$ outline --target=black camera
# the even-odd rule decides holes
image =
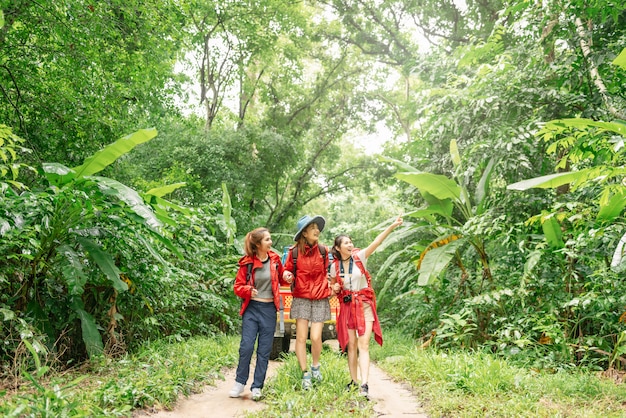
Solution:
[[[352,295],[350,294],[343,296],[343,301],[344,303],[348,303],[352,301]]]

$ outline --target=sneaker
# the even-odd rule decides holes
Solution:
[[[316,366],[318,367],[311,366],[311,370],[312,378],[320,382],[322,381],[322,376],[320,368],[321,368],[321,365]]]
[[[369,399],[368,389],[369,391],[368,384],[366,383],[362,385],[361,386],[360,391],[360,395],[368,399]]]
[[[235,384],[229,393],[229,397],[233,398],[237,398],[240,397],[244,390],[245,386],[245,385],[238,382],[235,382]]]
[[[312,386],[311,378],[311,374],[309,372],[305,372],[302,379],[302,389],[305,390],[310,390]]]
[[[262,397],[262,393],[260,388],[252,388],[251,390],[252,396],[252,400],[257,401],[261,399]]]
[[[346,385],[346,390],[349,391],[356,390],[357,387],[358,389],[358,385],[354,380],[350,380],[352,381]]]

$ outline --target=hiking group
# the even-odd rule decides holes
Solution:
[[[313,381],[321,381],[323,377],[320,359],[322,348],[322,333],[324,322],[331,319],[329,299],[332,295],[337,295],[341,304],[337,324],[337,339],[342,350],[347,352],[348,364],[351,380],[347,385],[348,390],[359,390],[362,396],[369,397],[368,377],[370,360],[369,353],[369,342],[373,332],[376,343],[383,345],[382,334],[376,308],[376,300],[369,273],[366,268],[367,260],[394,229],[402,224],[402,218],[398,217],[364,249],[357,249],[348,235],[343,234],[336,237],[330,250],[333,256],[330,264],[329,249],[318,241],[326,223],[324,217],[304,215],[297,223],[294,245],[290,248],[283,266],[280,255],[273,251],[271,235],[267,228],[257,228],[246,235],[244,245],[245,255],[240,259],[233,292],[241,298],[242,331],[235,383],[228,396],[235,398],[241,396],[245,388],[250,370],[250,364],[256,341],[256,363],[251,390],[253,400],[259,400],[262,396],[276,324],[276,313],[280,308],[279,293],[280,286],[292,286],[291,318],[296,319],[296,334],[295,351],[297,360],[302,372],[301,386],[303,390],[311,389]],[[308,338],[311,342],[311,366],[309,372],[306,344]]]

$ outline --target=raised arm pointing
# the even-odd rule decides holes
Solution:
[[[401,216],[398,216],[395,221],[379,234],[365,250],[365,255],[366,259],[377,249],[392,231],[403,223],[403,220]]]

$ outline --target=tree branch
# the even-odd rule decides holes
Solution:
[[[608,110],[614,117],[622,120],[626,119],[626,114],[622,113],[616,108],[613,105],[609,96],[608,91],[603,81],[595,64],[590,56],[591,54],[591,49],[586,39],[587,35],[582,20],[578,17],[576,17],[575,22],[577,33],[580,39],[579,41],[584,57],[588,62],[590,75],[594,84],[600,93]]]

